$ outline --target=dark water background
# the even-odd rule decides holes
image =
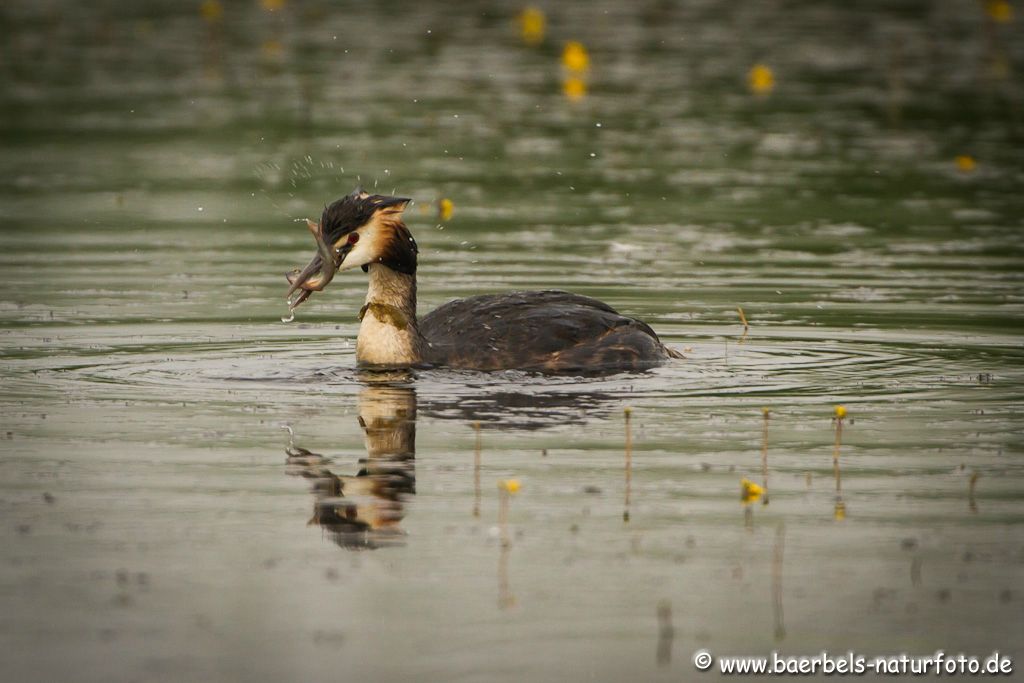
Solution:
[[[1006,21],[999,2],[598,2],[544,5],[548,30],[539,46],[523,40],[516,3],[17,2],[0,7],[0,670],[3,680],[693,680],[693,651],[733,654],[844,652],[1020,652],[1024,567],[1024,290],[1024,42],[1019,14]],[[459,296],[506,289],[558,287],[598,297],[648,323],[689,358],[647,373],[587,379],[439,371],[372,379],[354,372],[355,317],[366,290],[361,273],[345,273],[283,325],[284,272],[309,258],[313,243],[299,222],[357,184],[416,198],[408,221],[421,247],[420,310]],[[580,40],[591,55],[583,98],[563,94],[562,47]],[[832,409],[846,405],[837,497]],[[740,479],[765,482],[770,502],[740,503]],[[752,93],[747,73],[758,62],[772,69],[771,92]],[[501,523],[500,480],[520,483]],[[762,407],[771,409],[767,468],[762,458]],[[631,456],[625,456],[624,408],[631,407]],[[440,199],[454,203],[450,219],[438,218]],[[737,306],[751,323],[745,339]]]

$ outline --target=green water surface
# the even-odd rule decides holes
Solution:
[[[692,653],[753,654],[1000,652],[1021,658],[1024,551],[1024,47],[1020,16],[1002,24],[975,2],[546,3],[547,36],[535,47],[518,35],[516,3],[94,2],[13,0],[0,7],[0,671],[3,681],[699,680]],[[285,272],[308,261],[314,245],[301,221],[356,185],[415,198],[406,218],[420,246],[420,311],[461,296],[512,289],[561,288],[597,297],[650,325],[687,358],[644,373],[582,378],[438,370],[376,378],[355,371],[354,345],[366,276],[343,272],[284,325]],[[580,40],[591,55],[583,99],[563,96],[562,45]],[[752,94],[746,74],[758,62],[773,70],[774,89]],[[741,503],[741,479],[767,486],[767,500]],[[836,470],[833,407],[847,407]],[[519,482],[502,513],[501,481]],[[440,199],[453,201],[452,217],[439,219]],[[765,457],[762,408],[770,409]]]

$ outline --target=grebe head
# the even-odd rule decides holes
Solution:
[[[402,213],[411,200],[407,198],[366,193],[360,187],[325,208],[319,223],[307,220],[307,224],[317,244],[317,253],[305,268],[286,274],[290,285],[288,296],[300,292],[289,304],[293,310],[314,292],[323,290],[338,271],[361,267],[365,272],[372,263],[380,263],[400,273],[412,274],[416,271],[418,247],[402,220]]]

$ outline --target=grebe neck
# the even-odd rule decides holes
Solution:
[[[380,263],[368,265],[369,284],[365,304],[360,312],[360,326],[357,341],[356,357],[359,364],[364,366],[407,367],[421,362],[425,343],[419,331],[416,315],[416,273],[407,274],[398,272]]]

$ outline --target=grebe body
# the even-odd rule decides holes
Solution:
[[[553,372],[638,368],[672,357],[671,351],[662,345],[654,331],[645,323],[619,314],[609,306],[595,299],[563,291],[547,290],[543,291],[521,291],[459,299],[443,305],[420,320],[420,328],[430,345],[428,357],[440,365],[481,370],[498,370],[512,368]]]
[[[523,291],[475,296],[448,302],[420,319],[416,313],[416,273],[418,248],[401,215],[410,199],[368,194],[359,189],[326,207],[319,223],[307,222],[319,249],[305,269],[289,272],[289,304],[293,310],[314,292],[324,289],[338,271],[360,267],[370,275],[366,300],[359,316],[361,320],[356,349],[357,363],[370,367],[442,366],[487,371],[517,369],[552,373],[582,373],[646,368],[682,355],[663,345],[654,331],[645,323],[622,315],[596,299],[557,290]]]

